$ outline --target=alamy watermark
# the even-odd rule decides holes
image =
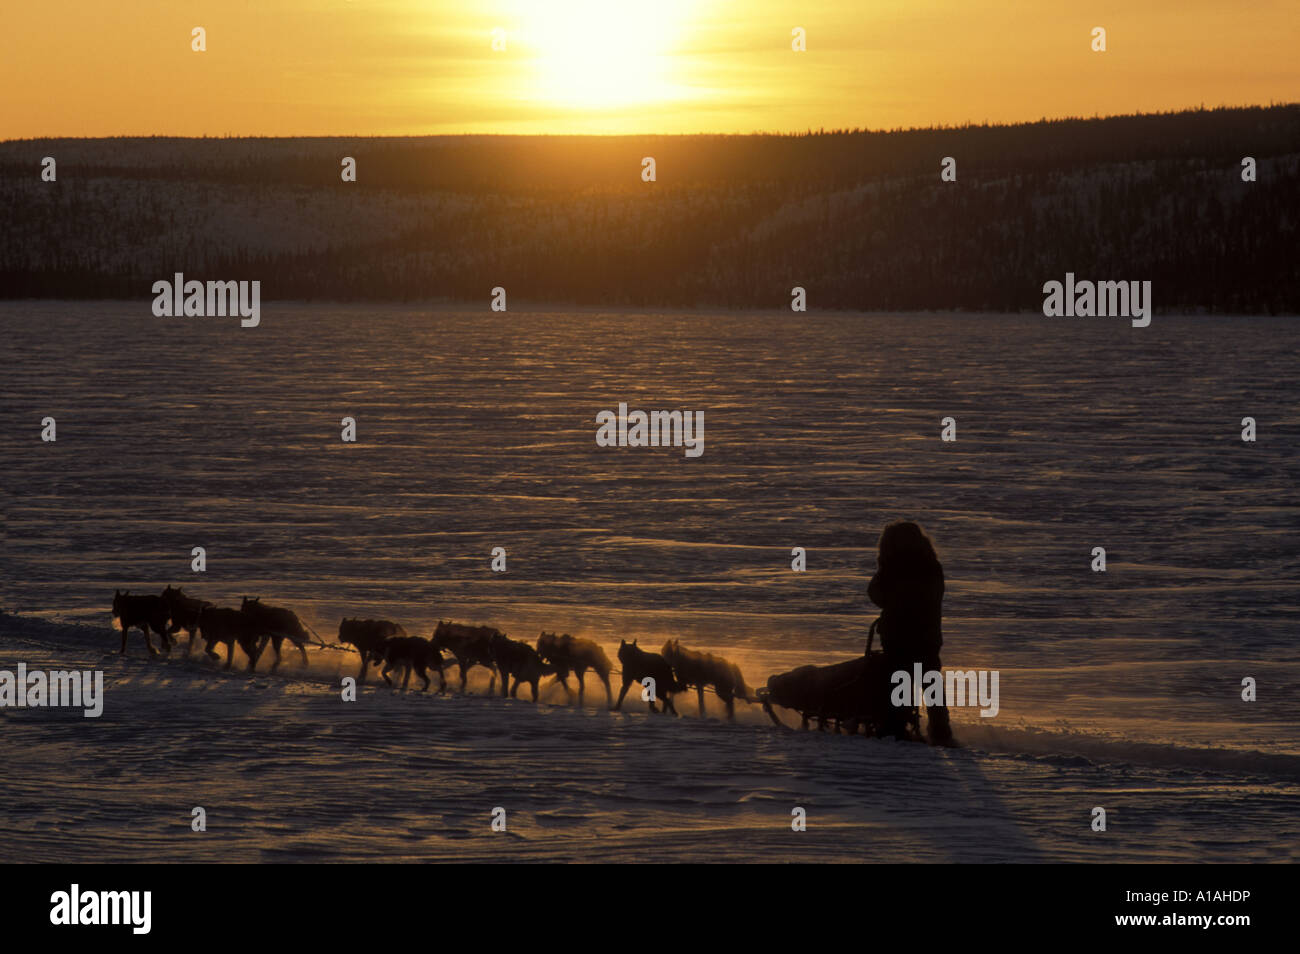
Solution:
[[[260,281],[185,281],[182,272],[174,273],[174,281],[160,280],[151,286],[155,297],[152,307],[153,314],[158,317],[211,317],[240,316],[242,327],[256,327],[260,322]]]
[[[86,718],[98,718],[103,712],[103,672],[98,670],[90,671],[28,671],[25,663],[18,663],[17,672],[0,669],[0,708],[82,707]]]
[[[913,664],[913,671],[897,670],[891,675],[891,703],[897,707],[925,704],[927,708],[938,706],[979,706],[981,718],[994,718],[999,710],[999,670],[924,670],[920,662]]]
[[[1102,281],[1076,280],[1073,272],[1066,272],[1064,283],[1053,280],[1046,282],[1042,289],[1044,295],[1043,314],[1048,317],[1131,317],[1133,327],[1147,327],[1151,320],[1151,281]]]
[[[685,447],[684,456],[694,458],[701,456],[704,450],[704,411],[629,411],[626,402],[619,402],[618,411],[602,410],[596,416],[597,425],[596,444],[601,447]]]
[[[129,925],[136,935],[149,934],[151,929],[151,891],[82,891],[78,884],[73,883],[68,891],[57,891],[51,894],[50,923],[57,926],[98,925]]]

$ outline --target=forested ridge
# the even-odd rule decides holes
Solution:
[[[1024,124],[892,131],[841,130],[745,136],[103,139],[26,140],[0,143],[0,297],[151,298],[151,283],[183,271],[188,279],[261,279],[263,300],[487,301],[494,286],[506,287],[512,303],[743,308],[788,307],[792,286],[806,287],[809,307],[864,310],[1037,310],[1044,282],[1072,272],[1084,279],[1151,280],[1156,311],[1300,312],[1300,104]],[[48,155],[57,161],[57,182],[41,181],[41,162]],[[654,156],[658,181],[642,182],[642,158]],[[344,156],[356,159],[357,182],[340,180]],[[956,160],[956,182],[940,181],[942,158]],[[1256,182],[1242,181],[1242,158],[1257,161]]]

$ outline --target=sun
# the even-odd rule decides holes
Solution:
[[[605,109],[668,101],[681,95],[673,80],[674,53],[684,31],[688,0],[657,0],[651,4],[629,0],[530,0],[521,11],[521,30],[517,40],[533,60],[533,96],[554,105],[586,109]]]

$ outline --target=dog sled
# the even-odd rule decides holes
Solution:
[[[918,709],[914,706],[903,708],[901,712],[891,704],[891,680],[883,651],[874,651],[872,645],[878,620],[871,623],[866,650],[861,657],[830,665],[806,665],[768,677],[767,686],[757,689],[757,699],[776,726],[784,726],[772,706],[790,709],[801,715],[803,729],[808,729],[811,721],[816,720],[819,729],[825,729],[828,723],[833,723],[835,731],[845,731],[852,734],[862,731],[871,736],[898,734],[910,740],[921,740]]]

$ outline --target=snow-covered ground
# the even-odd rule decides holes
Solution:
[[[966,736],[958,750],[772,727],[754,706],[729,724],[715,711],[702,721],[687,703],[679,720],[649,714],[638,700],[611,714],[594,692],[583,709],[567,705],[558,687],[545,693],[541,705],[488,695],[481,669],[467,695],[405,694],[370,684],[353,703],[342,701],[338,676],[355,673],[356,657],[315,649],[307,673],[291,665],[276,676],[226,671],[177,647],[170,658],[150,660],[138,644],[124,658],[100,653],[117,639],[112,630],[0,616],[0,665],[104,670],[104,711],[97,720],[70,709],[0,709],[0,753],[7,768],[0,822],[0,861],[624,860],[629,861],[1300,861],[1300,757],[1119,743],[1088,737],[1011,729]],[[1095,805],[1109,813],[1106,833],[1089,829]],[[208,831],[190,830],[195,806],[205,809]],[[794,808],[806,810],[807,831],[790,828]],[[492,831],[492,812],[505,808],[506,832]]]
[[[1294,320],[1156,317],[1146,330],[1103,319],[1054,321],[1036,316],[538,315],[277,304],[265,289],[261,327],[240,330],[237,319],[155,319],[141,302],[0,304],[8,361],[3,400],[6,498],[0,668],[103,668],[107,695],[101,719],[63,710],[0,709],[0,860],[514,859],[741,860],[1296,860],[1300,852],[1300,559],[1296,546],[1300,429]],[[222,672],[204,659],[148,659],[137,632],[124,659],[107,618],[114,588],[156,593],[168,582],[228,606],[247,593],[294,609],[329,641],[343,616],[389,617],[426,636],[440,617],[492,624],[531,642],[543,628],[598,639],[613,657],[621,636],[655,649],[670,635],[737,660],[754,686],[776,671],[858,655],[873,611],[864,598],[880,526],[906,515],[933,532],[947,573],[944,665],[1000,671],[1000,714],[954,713],[961,750],[774,729],[757,707],[743,706],[733,725],[682,700],[683,719],[651,717],[637,700],[611,715],[593,691],[580,711],[550,687],[539,704],[488,697],[481,670],[468,695],[426,696],[371,687],[345,704],[338,685],[357,657],[313,648],[309,672],[289,660],[278,676]],[[705,454],[596,447],[594,415],[617,405],[706,411]],[[939,442],[940,417],[957,418],[958,442]],[[358,444],[339,441],[341,417],[357,418]],[[190,572],[191,547],[207,547],[207,573]],[[1258,419],[1259,441],[1240,441],[1242,416]],[[793,546],[808,549],[808,573],[790,571]],[[507,573],[489,570],[492,547],[507,548]],[[1093,546],[1107,548],[1107,573],[1090,572]],[[40,441],[42,417],[57,418],[58,441]],[[190,832],[193,807],[205,807],[209,831]],[[1108,832],[1089,829],[1094,806],[1107,809]],[[1240,700],[1244,677],[1258,681],[1258,702]],[[790,831],[793,808],[807,810],[808,831]],[[505,834],[489,826],[496,806],[507,811]]]

